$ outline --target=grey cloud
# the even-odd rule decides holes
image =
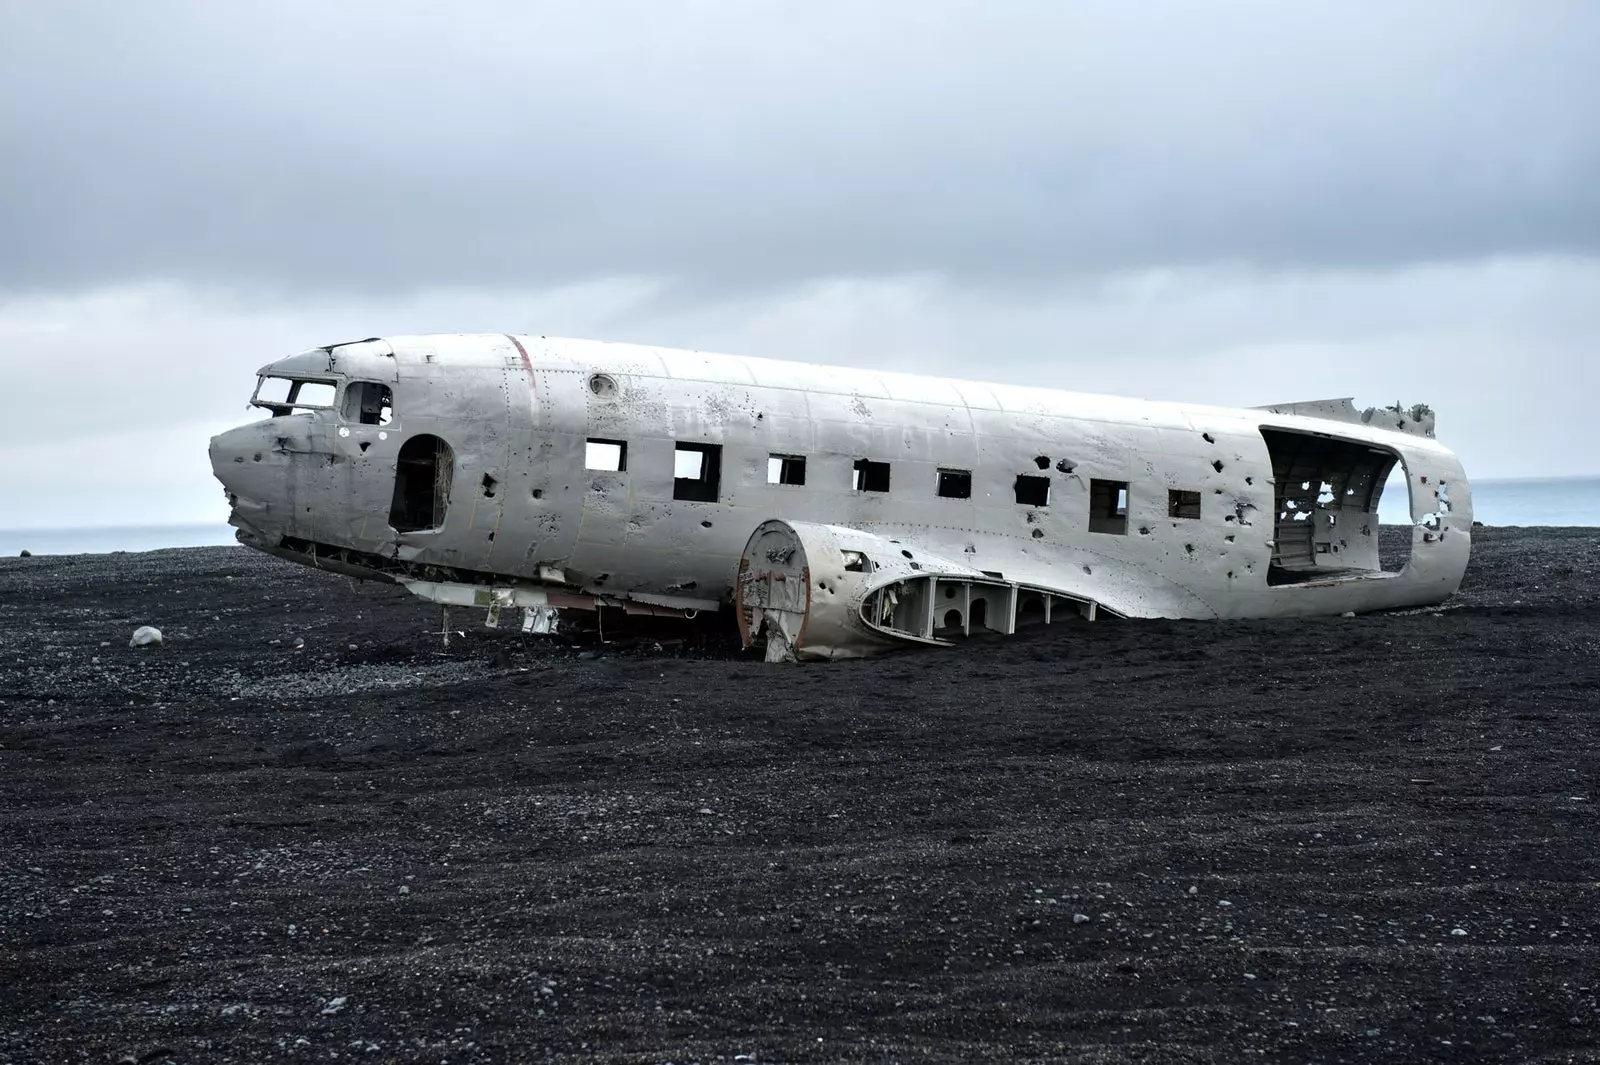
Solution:
[[[921,272],[1008,284],[1086,273],[1219,261],[1270,267],[1387,265],[1511,254],[1596,253],[1600,236],[1600,7],[1585,3],[1161,4],[753,2],[685,6],[646,0],[535,7],[509,3],[373,5],[57,2],[0,10],[0,291],[68,290],[145,278],[311,291],[400,291],[447,285],[547,284],[618,275],[658,277],[714,290],[816,277]]]

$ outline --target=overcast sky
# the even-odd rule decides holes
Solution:
[[[0,0],[0,527],[220,521],[227,511],[204,456],[208,435],[240,420],[259,364],[319,343],[378,334],[443,330],[587,336],[1166,398],[1250,405],[1351,394],[1363,405],[1427,401],[1473,477],[1600,474],[1590,412],[1600,393],[1600,8],[1589,0],[1408,0],[1402,3],[852,0],[506,3]]]

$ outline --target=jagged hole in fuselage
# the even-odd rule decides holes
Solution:
[[[1274,475],[1274,547],[1267,578],[1270,585],[1298,584],[1316,580],[1383,575],[1378,553],[1379,505],[1385,483],[1399,459],[1394,452],[1351,440],[1300,432],[1263,428]]]

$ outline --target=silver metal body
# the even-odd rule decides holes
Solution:
[[[1042,595],[1047,616],[1066,603],[1078,614],[1189,618],[1313,615],[1434,604],[1457,589],[1470,554],[1471,490],[1456,457],[1435,441],[1427,409],[1359,411],[1342,399],[1256,410],[1195,406],[599,342],[501,335],[437,335],[377,339],[316,349],[262,367],[256,402],[271,416],[213,438],[210,455],[243,543],[307,564],[399,582],[444,605],[682,612],[736,605],[749,636],[779,632],[785,655],[841,657],[904,643],[942,643],[974,629],[973,594],[983,603],[981,628],[1010,633]],[[1377,508],[1385,477],[1396,462],[1405,470],[1415,531],[1410,561],[1396,574],[1379,569]],[[911,627],[903,611],[887,629],[868,622],[892,582],[949,601]],[[810,567],[835,570],[835,593],[783,599],[772,588],[796,579],[818,594]]]

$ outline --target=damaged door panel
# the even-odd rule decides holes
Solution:
[[[1453,593],[1470,556],[1471,488],[1456,458],[1434,440],[1435,414],[1425,406],[1358,409],[1346,399],[1253,408],[1207,407],[586,341],[504,335],[437,335],[378,338],[312,349],[262,367],[250,401],[265,417],[213,438],[210,454],[242,543],[309,565],[401,584],[440,604],[537,610],[530,632],[556,629],[553,611],[617,611],[617,616],[684,616],[729,608],[749,643],[765,643],[770,657],[836,658],[1015,632],[1040,625],[1100,618],[1297,616],[1427,605]],[[1378,555],[1378,506],[1390,472],[1405,478],[1415,530],[1404,568],[1386,572]]]

